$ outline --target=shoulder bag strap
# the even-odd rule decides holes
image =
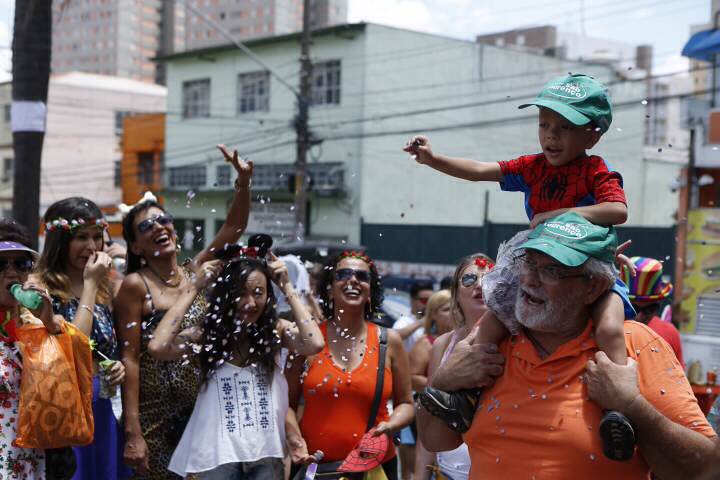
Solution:
[[[366,431],[369,431],[375,424],[381,401],[382,394],[384,386],[384,371],[386,358],[388,335],[387,328],[378,326],[379,330],[378,367],[375,394],[371,408]]]

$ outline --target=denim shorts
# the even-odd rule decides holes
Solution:
[[[249,480],[275,480],[284,478],[284,467],[283,460],[279,458],[265,458],[254,462],[229,463],[221,465],[209,471],[199,473],[198,478],[204,480],[234,480],[238,479]]]

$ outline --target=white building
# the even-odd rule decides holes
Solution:
[[[119,145],[123,117],[134,112],[165,112],[166,91],[165,87],[123,78],[74,72],[51,77],[49,86],[47,124],[42,157],[40,215],[53,202],[69,196],[84,196],[94,201],[101,207],[115,207],[122,201],[117,168],[122,155]],[[0,122],[0,156],[3,160],[3,167],[12,157],[12,139],[9,122]],[[10,102],[10,83],[0,85],[0,100],[5,108]],[[12,192],[10,181],[0,185],[0,193],[7,185]],[[1,209],[11,208],[2,204]]]
[[[309,200],[308,230],[311,238],[344,239],[365,244],[377,258],[406,262],[453,263],[461,255],[482,249],[493,254],[498,241],[527,224],[522,195],[502,192],[496,184],[471,183],[447,177],[417,164],[400,150],[412,133],[427,133],[436,152],[491,161],[507,159],[538,151],[535,109],[517,110],[517,105],[531,99],[548,79],[567,71],[587,73],[608,84],[616,107],[613,125],[595,150],[623,174],[630,208],[628,233],[639,245],[648,244],[647,256],[672,243],[673,213],[677,204],[676,195],[663,185],[679,171],[677,165],[643,160],[645,82],[620,79],[612,67],[561,60],[547,56],[361,22],[315,31],[311,55],[315,66],[311,129],[318,143],[310,152],[310,169],[314,184]],[[188,239],[197,230],[207,242],[224,218],[230,180],[229,171],[213,145],[224,142],[256,161],[254,191],[272,201],[253,207],[254,228],[269,230],[282,238],[292,231],[291,193],[287,183],[295,160],[294,131],[291,124],[296,100],[287,88],[232,46],[180,53],[166,58],[168,77],[168,109],[182,111],[184,116],[167,119],[168,202],[177,217],[187,220]],[[253,40],[247,44],[272,68],[297,87],[298,79],[298,35],[290,35]],[[188,203],[188,189],[197,194]]]

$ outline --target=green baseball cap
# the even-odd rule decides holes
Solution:
[[[580,266],[592,257],[608,263],[614,263],[617,244],[617,236],[615,228],[595,225],[574,212],[568,212],[549,220],[535,228],[529,235],[527,241],[515,250],[530,249],[547,254],[564,265],[571,267]]]
[[[561,115],[573,124],[580,126],[593,122],[604,134],[608,130],[612,121],[612,109],[607,88],[601,83],[592,77],[582,74],[573,74],[556,78],[546,83],[541,91],[532,102],[521,105],[517,108],[524,108],[534,105],[548,108]]]

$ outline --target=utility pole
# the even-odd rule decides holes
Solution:
[[[303,26],[301,38],[300,77],[300,91],[297,98],[298,104],[298,112],[295,119],[296,141],[295,186],[294,202],[295,220],[295,239],[302,242],[305,238],[306,228],[305,222],[307,217],[306,208],[307,202],[306,198],[307,154],[310,143],[310,134],[308,126],[309,107],[311,100],[312,76],[312,64],[310,58],[311,30],[310,19],[310,8],[311,0],[303,0]]]
[[[39,221],[41,158],[46,122],[48,86],[50,72],[52,21],[52,2],[48,0],[24,0],[15,3],[14,33],[12,47],[13,60],[12,67],[12,93],[11,122],[13,134],[14,166],[13,205],[13,218],[30,230],[33,247],[37,248],[37,234],[39,230]]]

